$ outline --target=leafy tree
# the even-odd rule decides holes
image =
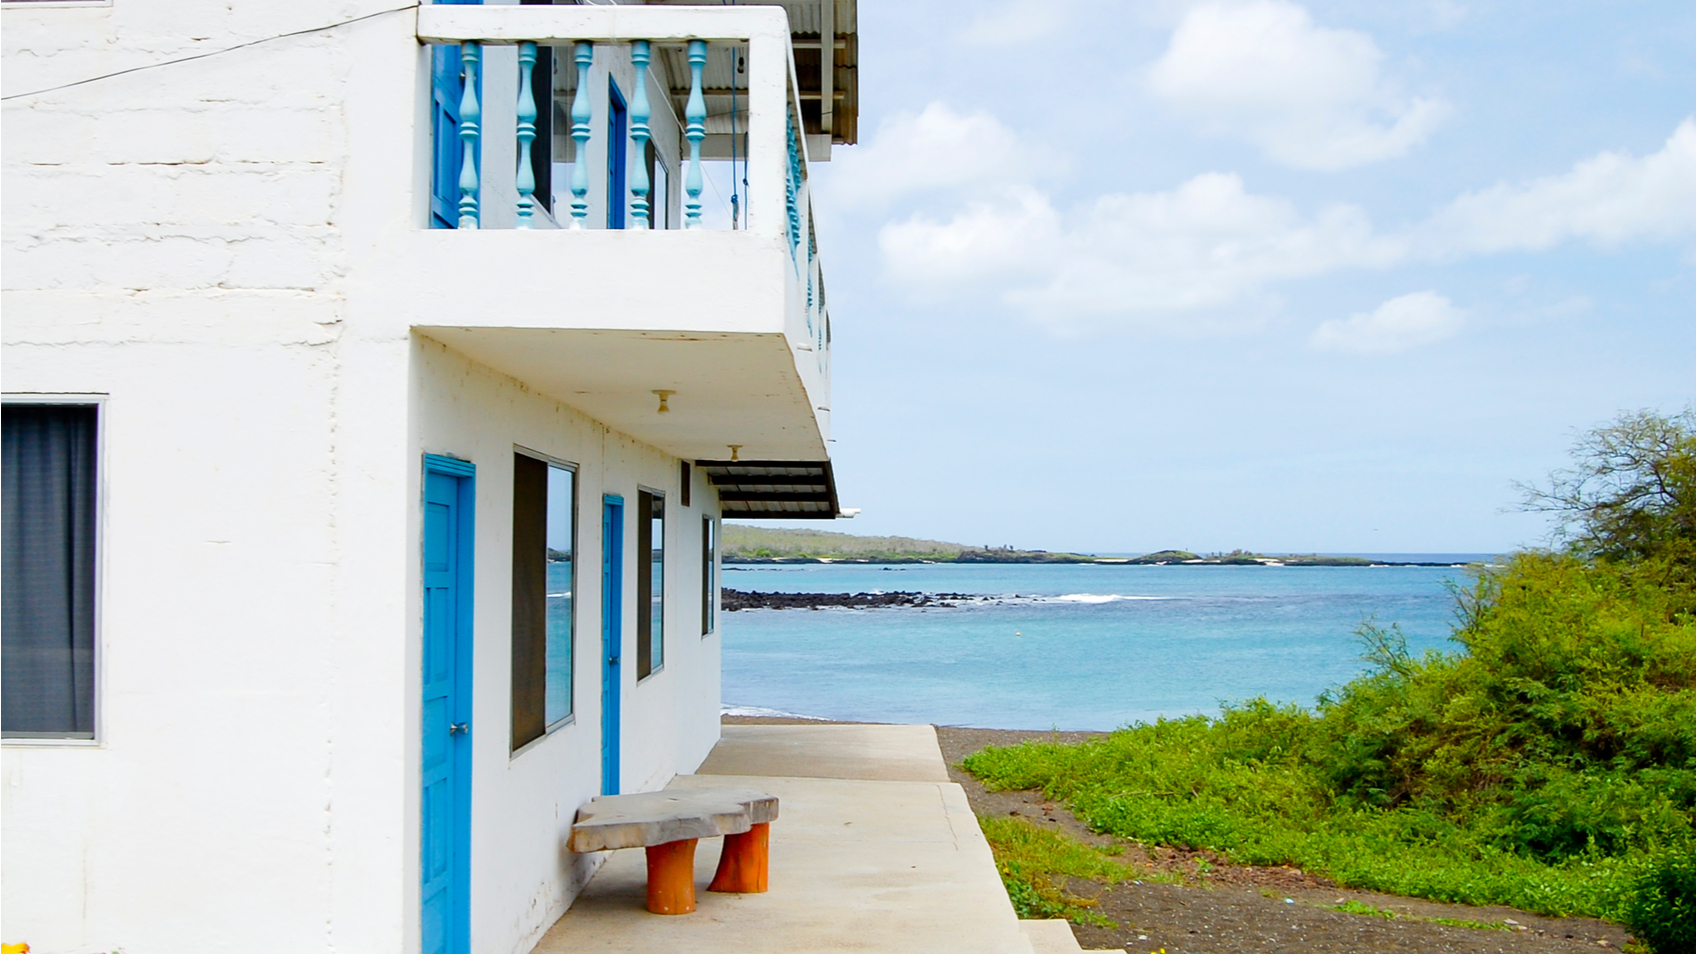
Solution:
[[[1623,413],[1615,421],[1584,434],[1572,449],[1573,466],[1553,472],[1547,487],[1521,485],[1527,511],[1552,513],[1559,518],[1559,538],[1577,556],[1636,567],[1642,575],[1668,588],[1674,598],[1674,611],[1696,612],[1696,409],[1695,405],[1670,418],[1647,410]]]

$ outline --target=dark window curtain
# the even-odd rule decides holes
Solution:
[[[94,738],[94,654],[97,408],[88,406],[14,404],[4,406],[0,437],[3,448],[3,504],[3,538],[0,556],[0,656],[3,660],[3,713],[0,732],[9,737]]]
[[[546,730],[546,561],[547,463],[524,455],[514,454],[512,590],[512,746],[514,750],[542,736]]]

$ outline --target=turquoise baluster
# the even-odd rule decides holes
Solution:
[[[703,184],[700,155],[701,142],[705,137],[706,107],[702,90],[702,72],[708,54],[705,41],[693,40],[689,42],[688,55],[691,71],[691,87],[685,110],[686,125],[685,136],[690,144],[690,162],[685,182],[687,196],[685,228],[701,229],[701,195]]]
[[[650,201],[649,197],[650,185],[646,159],[646,145],[650,138],[649,122],[651,110],[646,88],[647,71],[650,60],[650,43],[638,40],[633,43],[631,58],[635,73],[633,94],[630,104],[630,136],[635,145],[634,156],[634,167],[630,189],[631,194],[630,211],[636,228],[649,228]]]
[[[533,196],[536,186],[531,154],[532,144],[536,137],[537,104],[532,91],[533,70],[538,58],[537,43],[527,41],[519,43],[519,94],[517,106],[517,163],[516,188],[518,193],[517,208],[517,227],[521,229],[531,228],[535,202]]]
[[[588,211],[588,168],[586,148],[591,135],[591,111],[588,75],[593,58],[593,43],[579,42],[575,45],[574,58],[577,69],[577,84],[571,110],[572,125],[571,136],[575,144],[575,156],[571,177],[571,188],[573,199],[571,205],[572,229],[584,229]]]
[[[795,134],[794,117],[792,113],[787,116],[788,169],[786,179],[786,195],[792,263],[799,273],[800,219],[798,197],[801,179],[801,159]]]
[[[478,94],[478,68],[480,60],[480,44],[465,41],[462,45],[461,56],[464,72],[464,89],[460,106],[459,135],[463,144],[462,168],[459,181],[460,196],[458,229],[475,229],[479,227],[479,177],[477,168],[478,144],[480,133],[480,106]]]

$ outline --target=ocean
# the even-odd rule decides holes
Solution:
[[[723,641],[723,700],[726,712],[1021,729],[1102,730],[1163,717],[1218,713],[1220,704],[1256,697],[1311,706],[1321,693],[1366,671],[1356,631],[1363,621],[1400,626],[1412,651],[1453,648],[1454,599],[1448,584],[1468,581],[1467,569],[1447,567],[1333,567],[1061,565],[905,565],[794,564],[725,566],[722,585],[744,591],[843,593],[889,591],[978,594],[993,597],[949,606],[721,611],[717,630]],[[1424,562],[1482,560],[1474,554],[1383,555],[1379,558]]]

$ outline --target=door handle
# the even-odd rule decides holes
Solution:
[[[469,723],[461,722],[459,723],[450,723],[449,727],[451,736],[457,733],[462,733],[469,734]]]
[[[607,661],[608,665],[618,665],[620,661],[620,657],[615,655],[616,656],[608,656]]]

